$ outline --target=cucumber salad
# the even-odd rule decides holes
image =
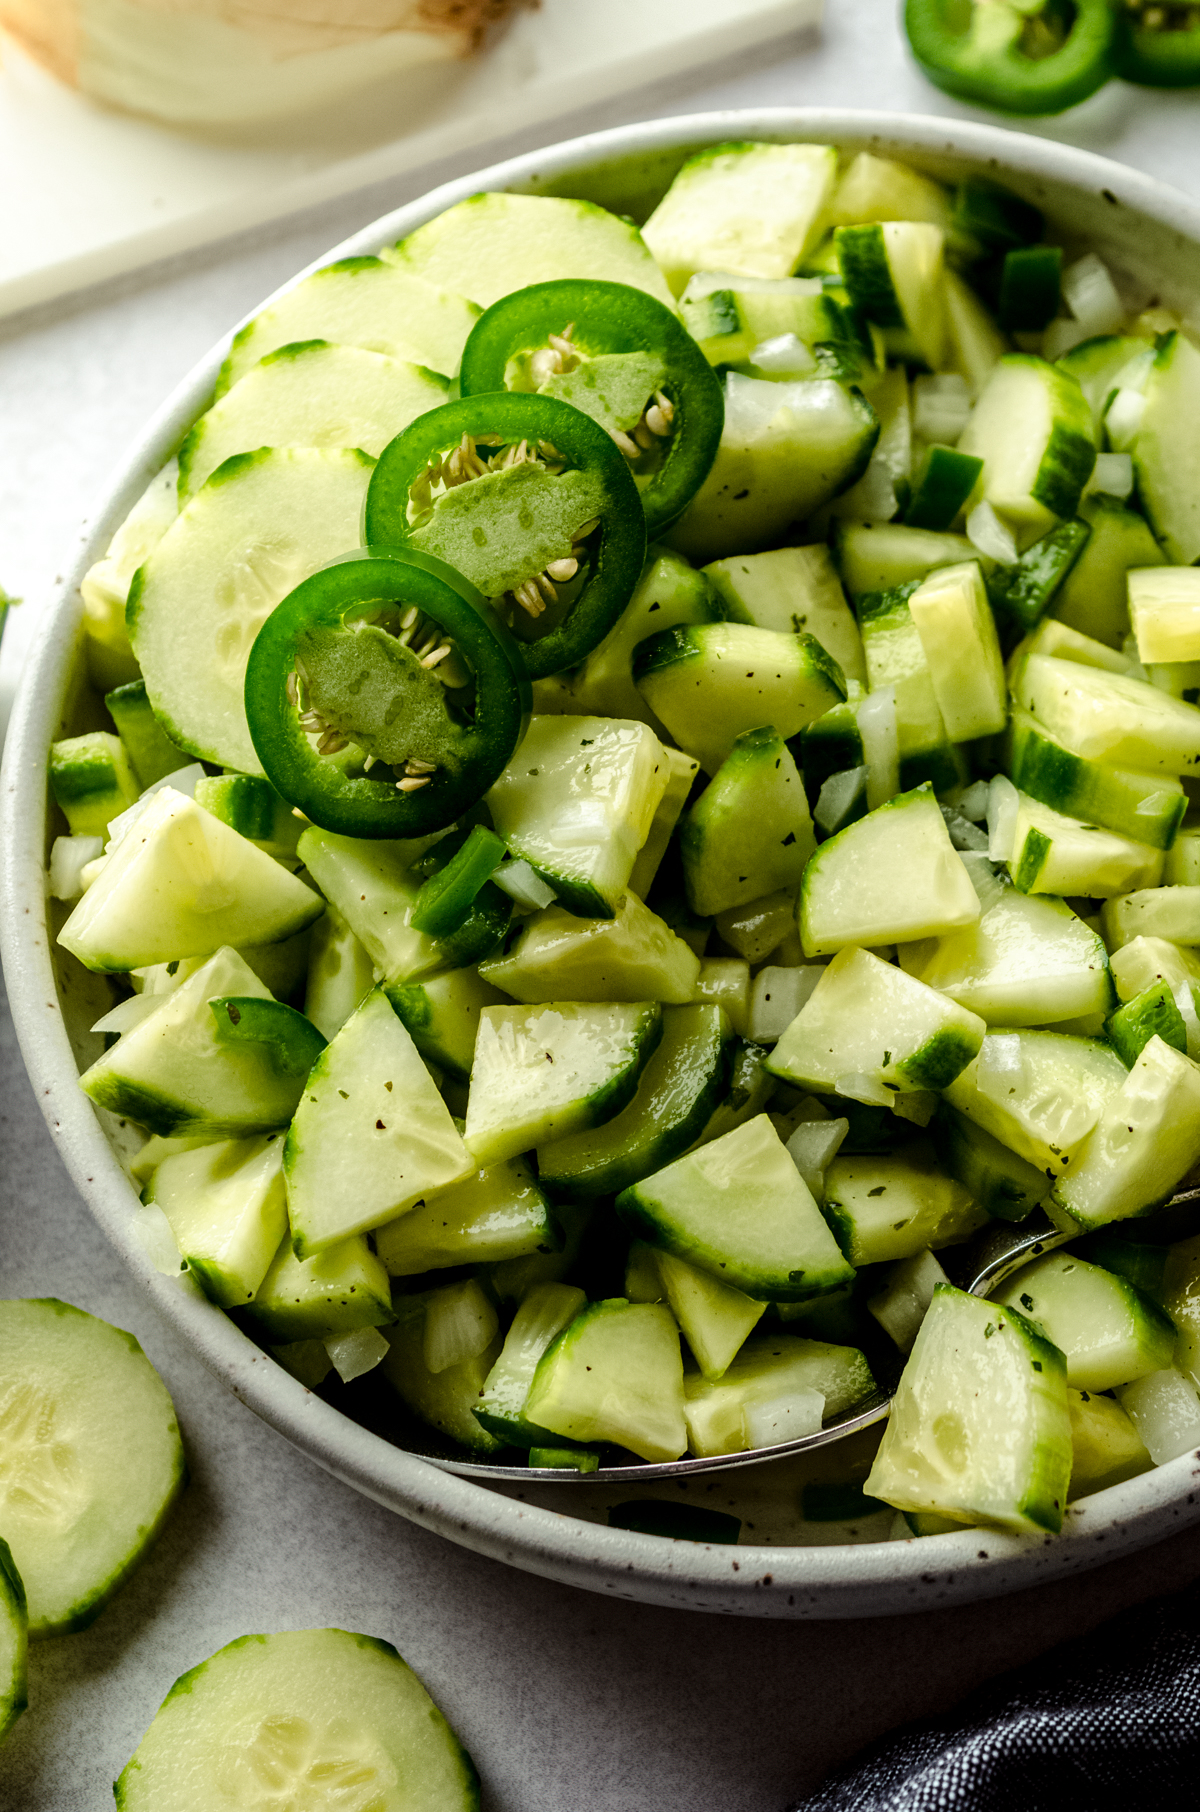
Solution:
[[[1200,351],[1179,318],[1085,246],[1053,244],[1036,207],[980,178],[950,188],[900,163],[814,144],[729,143],[687,157],[643,227],[585,200],[488,192],[454,206],[378,256],[334,262],[278,297],[236,336],[208,407],[83,582],[86,661],[108,715],[51,750],[51,788],[67,824],[49,858],[62,960],[113,980],[83,1088],[98,1108],[148,1135],[131,1162],[143,1237],[311,1389],[367,1375],[398,1440],[416,1421],[433,1453],[566,1470],[726,1456],[797,1441],[900,1381],[865,1493],[921,1534],[972,1523],[1057,1532],[1068,1502],[1200,1444],[1200,1237],[1154,1218],[1200,1158],[1200,476]],[[985,1301],[951,1286],[938,1251],[1040,1211],[1067,1237]]]

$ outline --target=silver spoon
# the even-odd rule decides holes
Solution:
[[[655,1479],[679,1479],[730,1468],[742,1467],[804,1453],[846,1438],[885,1419],[891,1405],[891,1392],[881,1388],[827,1423],[819,1431],[770,1447],[761,1447],[718,1456],[686,1457],[666,1462],[645,1462],[634,1459],[585,1473],[497,1461],[463,1459],[428,1450],[421,1455],[441,1467],[464,1476],[531,1483],[638,1484]],[[1023,1266],[1076,1236],[1058,1230],[1037,1208],[1020,1223],[993,1221],[962,1245],[939,1250],[937,1255],[951,1282],[968,1293],[985,1298]],[[1160,1222],[1182,1210],[1200,1208],[1200,1185],[1180,1190],[1153,1218]],[[895,1368],[897,1379],[903,1362],[898,1353]]]

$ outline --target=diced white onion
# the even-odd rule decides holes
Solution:
[[[950,1282],[946,1273],[932,1252],[927,1249],[897,1263],[893,1268],[883,1291],[868,1301],[867,1307],[904,1355],[910,1352],[938,1284]]]
[[[78,898],[84,890],[82,875],[83,868],[103,856],[104,838],[92,836],[68,836],[56,838],[51,849],[49,865],[49,884],[51,896],[64,902]]]
[[[914,432],[924,440],[949,445],[955,444],[966,426],[972,405],[970,388],[965,377],[955,373],[917,376],[912,387],[912,423]]]
[[[886,803],[899,792],[899,766],[898,733],[894,687],[886,687],[870,693],[857,704],[855,714],[867,768],[867,801],[869,809],[873,810]]]
[[[981,780],[973,783],[965,789],[958,802],[958,809],[964,817],[974,822],[981,822],[986,818],[989,798],[989,783]]]
[[[773,1446],[820,1432],[824,1415],[825,1399],[823,1393],[809,1387],[800,1387],[792,1392],[763,1401],[746,1403],[742,1415],[745,1449]]]
[[[990,783],[987,816],[989,835],[988,855],[993,862],[1010,860],[1013,854],[1017,814],[1019,809],[1019,794],[1012,782],[1005,775],[996,775]]]
[[[1064,300],[1073,315],[1089,336],[1115,334],[1123,324],[1125,311],[1109,271],[1097,254],[1090,252],[1067,267],[1062,274],[1061,287]]]
[[[748,362],[758,370],[781,373],[786,376],[800,376],[817,369],[817,361],[811,349],[792,332],[772,337],[756,346],[750,354]]]
[[[489,1345],[498,1328],[498,1318],[495,1307],[476,1279],[433,1291],[427,1300],[423,1342],[424,1363],[431,1373],[437,1374],[474,1357]]]
[[[377,1367],[389,1351],[389,1343],[376,1327],[366,1327],[338,1336],[326,1339],[324,1344],[331,1362],[345,1384]]]
[[[1132,455],[1127,452],[1098,453],[1092,475],[1086,487],[1087,493],[1098,492],[1121,499],[1127,498],[1133,490],[1133,474]]]
[[[786,1148],[807,1188],[819,1205],[824,1200],[824,1172],[836,1155],[849,1130],[849,1121],[844,1118],[800,1122],[787,1141]]]
[[[105,866],[107,859],[107,855],[103,854],[84,864],[80,870],[79,878],[82,892],[86,892],[94,883]]]
[[[1151,1373],[1116,1390],[1117,1399],[1129,1415],[1155,1465],[1162,1465],[1200,1446],[1200,1396],[1189,1378],[1173,1366]]]
[[[1018,551],[1012,530],[997,514],[990,503],[982,500],[970,513],[966,521],[966,533],[969,540],[979,551],[1005,565],[1014,564],[1018,558]]]
[[[554,891],[536,872],[526,860],[503,861],[493,872],[490,879],[520,905],[532,910],[540,909],[552,903],[556,897]]]
[[[134,994],[122,1001],[99,1019],[91,1028],[93,1033],[104,1033],[113,1032],[121,1034],[133,1029],[155,1012],[162,1003],[161,998],[143,992]]]
[[[1116,392],[1104,415],[1104,428],[1112,446],[1118,453],[1127,453],[1139,432],[1146,405],[1145,396],[1138,390],[1121,387]]]
[[[754,1043],[774,1043],[781,1037],[806,1003],[824,972],[822,966],[768,966],[759,971],[752,984],[748,1012],[748,1036]]]
[[[990,857],[984,852],[959,852],[980,902],[981,912],[986,914],[1006,893],[1006,884],[997,876]]]
[[[1196,999],[1191,981],[1185,978],[1179,982],[1174,991],[1174,998],[1184,1023],[1187,1042],[1187,1055],[1194,1060],[1200,1059],[1200,1018],[1197,1014]]]

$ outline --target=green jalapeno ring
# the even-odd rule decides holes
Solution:
[[[724,407],[722,385],[693,337],[670,309],[648,294],[624,284],[588,279],[563,279],[530,286],[503,297],[486,310],[472,329],[463,351],[460,386],[462,396],[505,390],[510,363],[524,355],[549,352],[548,364],[556,362],[549,338],[571,328],[570,345],[587,360],[633,354],[656,355],[661,362],[662,376],[646,395],[662,390],[672,406],[671,432],[662,438],[662,464],[639,487],[650,538],[659,534],[684,511],[702,484],[716,456],[723,425]],[[585,373],[567,400],[591,415]],[[651,409],[645,410],[651,436],[660,426]],[[563,383],[564,376],[550,373],[546,382]],[[560,347],[556,363],[564,363]]]
[[[1132,84],[1160,88],[1200,86],[1200,6],[1164,0],[1152,9],[1164,17],[1161,24],[1147,25],[1143,17],[1150,8],[1124,0],[1116,0],[1113,45],[1114,73]]]
[[[341,557],[304,580],[273,611],[258,634],[246,668],[245,704],[252,741],[265,773],[282,796],[321,828],[351,836],[395,839],[427,835],[450,824],[481,798],[505,767],[526,731],[531,713],[531,690],[518,647],[483,599],[457,571],[415,550],[367,547]],[[334,758],[317,753],[303,724],[295,676],[298,656],[323,669],[335,691],[354,697],[370,665],[377,688],[361,695],[377,707],[394,673],[396,686],[386,723],[401,723],[394,706],[406,684],[428,730],[427,760],[413,761],[401,790],[393,767],[354,774]],[[346,619],[373,606],[419,612],[461,655],[474,677],[474,704],[469,716],[433,691],[440,684],[416,653],[373,625],[350,629]],[[379,724],[351,726],[343,715],[330,721],[343,740],[366,748],[377,739]],[[347,658],[360,660],[362,673],[346,678]],[[359,648],[355,639],[366,627],[370,641]]]
[[[1002,0],[971,1],[965,10],[961,0],[905,0],[905,27],[913,55],[928,79],[948,93],[1001,111],[1030,116],[1058,113],[1084,100],[1099,89],[1113,72],[1111,53],[1113,18],[1110,0],[1071,0],[1072,17],[1062,43],[1042,54],[1029,54],[1022,44],[1041,17]],[[1060,10],[1053,0],[1042,11],[1055,16]]]
[[[487,441],[513,449],[551,446],[564,461],[568,493],[539,492],[552,517],[561,495],[587,497],[590,507],[575,529],[599,516],[597,527],[588,531],[580,565],[583,580],[563,581],[572,593],[559,621],[535,639],[533,622],[515,605],[514,620],[530,633],[514,637],[531,680],[578,665],[611,629],[628,602],[644,563],[647,527],[638,490],[625,459],[606,431],[581,411],[551,397],[502,390],[451,401],[417,418],[383,450],[372,475],[364,506],[364,539],[371,547],[413,547],[455,564],[473,586],[494,602],[512,587],[507,582],[489,591],[488,574],[518,559],[521,532],[539,533],[536,517],[510,507],[515,473],[524,478],[518,467],[485,474],[477,483],[498,488],[481,492],[469,483],[446,493],[415,521],[408,520],[412,487],[467,437],[471,446]],[[533,571],[553,594],[542,564],[530,570],[521,590],[534,583]],[[575,555],[571,538],[559,536],[556,558]],[[460,499],[477,517],[460,519]],[[540,480],[525,487],[537,503]],[[510,499],[507,518],[500,507],[505,495]],[[441,513],[446,497],[454,501]]]

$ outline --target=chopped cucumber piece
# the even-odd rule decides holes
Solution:
[[[449,1186],[428,1192],[420,1202],[375,1232],[375,1249],[391,1276],[413,1276],[431,1270],[464,1264],[497,1263],[536,1253],[548,1254],[561,1250],[562,1239],[546,1199],[525,1162],[512,1160],[492,1166]]]
[[[700,1135],[690,1149],[694,1150],[735,1129],[763,1111],[775,1088],[775,1080],[764,1068],[766,1052],[760,1045],[739,1037],[735,1044],[730,1067],[729,1088],[724,1100],[719,1103]]]
[[[693,999],[693,1003],[717,1005],[725,1011],[735,1033],[744,1037],[748,1026],[750,971],[748,961],[731,958],[707,958],[702,960]]]
[[[1165,982],[1158,982],[1131,999],[1113,1014],[1106,1024],[1107,1037],[1130,1069],[1153,1035],[1157,1035],[1167,1044],[1180,1051],[1187,1052],[1187,1029],[1183,1016],[1171,990]]]
[[[667,532],[668,543],[697,563],[777,546],[790,528],[856,482],[865,471],[880,433],[880,418],[860,391],[823,378],[778,383],[729,371],[726,376],[724,430],[713,465],[689,507]]]
[[[828,547],[817,545],[773,549],[767,552],[714,561],[703,570],[719,596],[731,621],[748,623],[756,627],[783,632],[812,634],[835,660],[847,680],[867,680],[861,638],[853,615],[849,608]],[[659,622],[656,629],[671,626]]]
[[[814,990],[765,1062],[771,1073],[804,1089],[853,1095],[865,1077],[887,1093],[943,1089],[977,1055],[987,1028],[984,1019],[866,950],[847,946],[824,969]]]
[[[810,1193],[766,1115],[760,1115],[734,1131],[695,1150],[623,1192],[618,1199],[618,1213],[652,1245],[671,1252],[758,1300],[800,1301],[841,1287],[852,1275]]]
[[[1022,1311],[1065,1356],[1068,1385],[1077,1390],[1107,1391],[1171,1364],[1177,1333],[1167,1316],[1128,1282],[1068,1252],[1051,1252],[1033,1262],[993,1293],[991,1301]]]
[[[922,1139],[893,1157],[836,1157],[826,1169],[824,1213],[848,1262],[856,1267],[909,1258],[922,1251],[959,1243],[984,1224],[988,1218],[959,1181],[940,1172],[931,1148]]]
[[[1129,629],[1127,571],[1161,566],[1166,559],[1144,518],[1125,506],[1120,500],[1100,493],[1084,497],[1079,507],[1080,516],[1092,528],[1089,538],[1056,594],[1051,607],[1055,618],[1111,647],[1118,648]]]
[[[253,1301],[246,1305],[246,1313],[257,1331],[272,1344],[334,1338],[361,1328],[388,1325],[394,1318],[388,1274],[361,1234],[329,1247],[303,1262],[295,1256],[290,1238],[284,1239]]]
[[[1027,896],[1005,885],[975,924],[942,936],[899,946],[899,962],[904,971],[984,1018],[990,1026],[1044,1026],[1110,1010],[1113,995],[1104,943],[1061,899]]]
[[[896,1392],[882,1442],[864,1490],[906,1511],[932,1513],[969,1523],[996,1523],[1017,1533],[1059,1532],[1066,1502],[1072,1451],[1064,1356],[1020,1314],[943,1285],[937,1288]]]
[[[853,156],[841,175],[827,210],[827,218],[837,225],[891,220],[928,222],[945,230],[949,229],[952,217],[951,198],[942,185],[896,161],[860,151]]]
[[[662,1250],[653,1257],[667,1301],[704,1379],[718,1379],[723,1375],[766,1310],[767,1306],[670,1253]]]
[[[506,996],[490,984],[474,968],[465,967],[414,982],[386,984],[384,990],[394,1010],[426,1061],[464,1083],[469,1080],[479,1019],[483,1007],[505,1004]]]
[[[1008,354],[994,366],[958,445],[959,452],[983,458],[982,498],[1027,533],[1045,533],[1057,519],[1073,518],[1095,461],[1096,449],[1090,411],[1077,382],[1070,374],[1031,355]]]
[[[506,1444],[530,1448],[555,1443],[560,1437],[526,1419],[522,1411],[540,1360],[551,1343],[586,1308],[584,1291],[559,1282],[535,1285],[522,1300],[513,1319],[500,1354],[490,1372],[473,1413],[484,1430]]]
[[[1088,1229],[1143,1212],[1168,1199],[1174,1187],[1200,1157],[1200,1066],[1156,1036],[1150,1039],[1117,1090],[1104,1103],[1090,1137],[1068,1173],[1057,1182],[1052,1200],[1056,1218],[1069,1228]]]
[[[884,1288],[866,1304],[870,1312],[906,1357],[911,1350],[937,1285],[950,1282],[935,1255],[927,1248],[895,1263],[891,1268]]]
[[[1008,349],[1008,344],[986,308],[967,282],[951,267],[944,268],[945,303],[950,355],[954,369],[965,377],[974,395],[981,392],[994,369]]]
[[[1132,1421],[1154,1465],[1162,1465],[1200,1446],[1200,1396],[1193,1381],[1173,1365],[1118,1389],[1117,1399]]]
[[[1200,656],[1200,568],[1175,566],[1151,566],[1127,571],[1129,614],[1140,660],[1144,663],[1195,662]]]
[[[1174,844],[1166,856],[1162,879],[1166,885],[1200,885],[1200,827],[1186,827],[1179,832]]]
[[[668,782],[670,768],[662,744],[646,724],[598,717],[535,717],[516,755],[486,797],[496,829],[515,855],[528,861],[570,911],[591,918],[613,918]]]
[[[903,514],[906,525],[937,531],[948,530],[965,507],[974,489],[983,465],[982,460],[959,452],[948,446],[936,443],[927,447],[919,465],[912,478],[910,499]]]
[[[366,950],[335,905],[329,902],[324,915],[314,926],[309,953],[303,1012],[329,1041],[333,1038],[374,985],[373,963]]]
[[[1045,1173],[957,1110],[943,1102],[931,1127],[938,1159],[944,1170],[964,1186],[970,1196],[991,1218],[1021,1221],[1047,1196],[1052,1183]]]
[[[485,1166],[605,1122],[621,1111],[633,1097],[640,1075],[662,1036],[662,1010],[656,1001],[636,1003],[559,1003],[528,1007],[491,1007],[483,1009],[476,1044],[464,1138],[476,1162]]]
[[[1200,772],[1200,714],[1195,707],[1174,699],[1145,681],[1034,653],[1026,657],[1012,683],[1014,699],[1067,748],[1083,759],[1151,774],[1183,775]]]
[[[1003,731],[1007,720],[1005,674],[995,625],[980,567],[974,563],[940,569],[925,579],[908,599],[908,609],[917,630],[928,666],[932,686],[947,734],[955,743]]]
[[[692,999],[701,963],[692,950],[630,891],[620,898],[613,918],[578,918],[561,906],[549,906],[525,920],[507,952],[482,962],[479,973],[484,983],[525,1005],[563,999],[634,1002],[655,999],[663,1003],[682,1004]],[[500,1004],[504,997],[498,993],[488,1004]]]
[[[1058,312],[1062,285],[1062,249],[1045,244],[1015,248],[1006,253],[1000,275],[997,309],[998,322],[1002,330],[1013,333],[1038,333],[1047,328]]]
[[[1072,1502],[1132,1478],[1149,1469],[1153,1462],[1127,1411],[1111,1397],[1070,1389],[1068,1393],[1072,1440],[1072,1465],[1069,1498]]]
[[[1077,630],[1055,617],[1043,619],[1032,633],[1023,639],[1013,651],[1009,661],[1010,672],[1018,673],[1026,654],[1037,653],[1074,661],[1109,672],[1126,673],[1131,671],[1132,664],[1126,656],[1107,644]]]
[[[8,1544],[0,1538],[0,1746],[4,1742],[20,1715],[27,1707],[27,1659],[28,1617],[25,1590]]]
[[[415,1044],[380,988],[363,1001],[318,1059],[304,1085],[286,1141],[284,1163],[292,1238],[297,1257],[304,1260],[358,1232],[376,1227],[411,1208],[429,1192],[462,1181],[475,1167]]]
[[[179,451],[180,504],[185,504],[227,458],[263,447],[357,447],[374,458],[413,419],[447,400],[447,381],[418,365],[357,347],[312,339],[270,352],[220,397],[192,428]]]
[[[771,893],[760,896],[742,906],[729,908],[716,916],[714,923],[719,936],[750,964],[759,964],[786,940],[797,941],[794,920],[796,897],[795,889],[778,889]]]
[[[242,1306],[254,1298],[288,1230],[287,1202],[282,1171],[283,1141],[279,1133],[246,1140],[219,1141],[167,1156],[156,1168],[144,1198],[163,1210],[186,1268],[194,1274],[206,1295],[224,1309]]]
[[[1132,450],[1138,491],[1153,530],[1171,562],[1184,566],[1192,565],[1200,555],[1200,500],[1197,489],[1197,470],[1200,454],[1200,353],[1184,332],[1173,331],[1158,344],[1145,385],[1145,400]]]
[[[978,1057],[944,1092],[949,1104],[1049,1177],[1061,1177],[1128,1078],[1124,1066],[1110,1046],[1097,1040],[1038,1030],[1015,1030],[988,1034]]]
[[[499,1334],[464,1358],[434,1371],[428,1364],[426,1342],[428,1318],[441,1292],[435,1291],[404,1296],[398,1300],[396,1324],[386,1330],[390,1351],[382,1363],[383,1374],[409,1409],[421,1420],[441,1435],[479,1455],[495,1452],[502,1443],[480,1426],[473,1413],[489,1373],[499,1356],[502,1343]]]
[[[306,1080],[279,1060],[278,1047],[257,1040],[225,1041],[210,1002],[231,997],[270,1000],[268,991],[234,950],[222,949],[158,1005],[85,1072],[80,1085],[96,1104],[163,1135],[204,1134],[212,1138],[239,1137],[278,1130],[290,1122]]]
[[[1200,982],[1200,953],[1185,949],[1159,938],[1142,936],[1113,952],[1110,966],[1118,995],[1122,1001],[1130,1000],[1152,985],[1166,981],[1176,998],[1179,985]]]
[[[1015,886],[1025,894],[1071,895],[1107,899],[1136,888],[1148,887],[1156,891],[1163,865],[1163,851],[1057,812],[1024,794],[1020,794],[1014,825],[1012,852],[1006,861]]]
[[[750,1004],[751,1035],[758,1044],[766,1045],[775,1044],[785,1033],[807,1002],[825,971],[821,966],[792,966],[772,965],[760,969],[754,978]]]
[[[918,357],[934,371],[942,365],[947,341],[943,276],[944,235],[940,227],[922,222],[899,220],[838,227],[834,235],[842,275],[852,305],[884,329],[903,329]]]
[[[481,311],[463,297],[396,268],[395,264],[373,257],[356,257],[334,262],[302,280],[240,330],[218,377],[217,394],[219,398],[270,353],[287,346],[316,339],[385,354],[452,377],[457,374],[464,344]]]
[[[699,761],[680,750],[668,747],[666,751],[669,768],[668,784],[657,809],[649,831],[635,862],[629,881],[629,891],[642,900],[647,898],[699,771]]]
[[[875,1381],[861,1350],[785,1334],[751,1336],[719,1381],[696,1376],[685,1380],[688,1450],[696,1456],[714,1456],[790,1440],[819,1430],[823,1419],[832,1419],[875,1390]]]
[[[1101,914],[1104,936],[1111,952],[1143,936],[1185,945],[1200,945],[1200,885],[1149,886],[1106,899]]]
[[[538,1177],[554,1197],[576,1200],[617,1193],[685,1153],[706,1127],[728,1083],[732,1039],[726,1017],[718,1005],[667,1006],[662,1013],[662,1039],[643,1072],[635,1096],[624,1110],[603,1125],[538,1148]]]
[[[198,778],[193,794],[194,802],[274,857],[294,866],[296,848],[304,823],[264,777],[244,775]]]
[[[834,558],[847,591],[855,604],[864,594],[891,591],[920,580],[939,567],[956,565],[977,558],[978,552],[966,536],[936,532],[895,523],[847,523],[838,527],[834,544]]]
[[[641,643],[635,657],[634,674],[639,690],[678,743],[711,775],[726,761],[738,736],[768,723],[786,740],[845,698],[847,689],[840,669],[812,634],[788,634],[737,623],[715,623],[668,630]],[[523,764],[528,738],[517,759]]]
[[[978,921],[981,904],[964,865],[952,845],[932,788],[926,785],[901,795],[844,829],[820,847],[806,869],[800,897],[799,923],[806,956],[830,955],[851,944],[870,946],[937,936]]]
[[[135,802],[141,789],[121,737],[103,732],[93,732],[51,744],[49,774],[52,795],[66,816],[71,836],[108,836],[110,822]]]
[[[880,421],[879,433],[860,478],[847,489],[840,490],[827,506],[832,517],[864,522],[888,522],[901,510],[910,494],[913,462],[912,410],[909,383],[904,367],[889,367],[870,383],[870,403]]]
[[[4,1536],[23,1585],[30,1637],[48,1637],[87,1627],[146,1555],[187,1479],[184,1456],[170,1396],[132,1335],[56,1299],[0,1301],[0,1375],[4,1377],[5,1475]],[[5,1575],[5,1599],[16,1590]]]
[[[201,1812],[214,1803],[214,1791],[231,1804],[253,1804],[265,1788],[280,1805],[358,1800],[373,1812],[407,1812],[415,1803],[412,1784],[418,1781],[422,1812],[479,1812],[479,1785],[474,1766],[424,1688],[389,1642],[336,1629],[310,1629],[240,1637],[182,1676],[171,1689],[114,1789],[121,1812]]]
[[[823,210],[835,184],[838,158],[833,146],[734,142],[700,150],[685,162],[644,228],[644,240],[677,295],[697,270],[735,272],[749,277],[788,278],[819,234]]]
[[[523,1411],[529,1420],[582,1443],[606,1442],[625,1447],[649,1462],[677,1459],[688,1446],[683,1416],[683,1378],[678,1329],[669,1309],[660,1304],[633,1304],[619,1298],[588,1304],[555,1339],[539,1360]]]
[[[899,786],[908,789],[929,781],[937,791],[949,791],[966,777],[961,757],[952,745],[939,705],[929,661],[909,601],[915,594],[915,581],[891,592],[863,595],[858,606],[871,693],[878,695],[890,690],[894,702]],[[858,716],[859,735],[864,734],[864,720]],[[868,712],[872,709],[869,699],[862,704]]]
[[[1118,767],[1077,754],[1023,709],[1012,710],[1008,772],[1016,788],[1061,813],[1101,826],[1135,842],[1165,850],[1171,847],[1188,803],[1181,782],[1173,775]],[[1055,667],[1071,667],[1079,664],[1057,660]]]
[[[443,211],[384,254],[388,262],[470,299],[484,308],[515,290],[564,278],[594,278],[642,289],[670,307],[673,299],[640,233],[631,222],[587,201],[501,192],[482,192]]]
[[[1131,1279],[1157,1298],[1177,1329],[1176,1363],[1194,1384],[1200,1385],[1200,1237],[1173,1244],[1164,1253],[1162,1248],[1137,1248],[1139,1277]],[[1135,1250],[1128,1242],[1120,1241],[1122,1249]],[[1112,1263],[1107,1257],[1099,1262]],[[1116,1229],[1117,1235],[1128,1230]]]
[[[133,579],[127,612],[128,631],[156,714],[169,738],[191,754],[242,773],[261,774],[247,724],[243,699],[246,662],[260,627],[277,604],[305,578],[359,543],[359,521],[373,462],[367,454],[350,449],[264,448],[229,459],[181,513]],[[263,523],[272,525],[269,544],[263,540]]]
[[[1134,358],[1143,357],[1148,348],[1145,340],[1133,336],[1108,334],[1089,338],[1072,348],[1057,360],[1058,365],[1078,382],[1092,412],[1094,427],[1098,436],[1105,407],[1111,397],[1117,379]]]
[[[699,916],[715,916],[775,891],[799,889],[807,862],[817,847],[803,784],[786,743],[778,732],[769,726],[740,733],[707,789],[685,817],[680,828],[680,846],[689,905]]]

